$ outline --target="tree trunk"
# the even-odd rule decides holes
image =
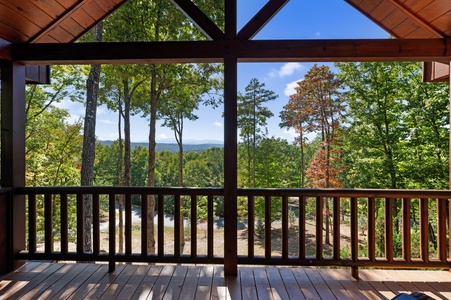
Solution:
[[[149,140],[148,163],[148,186],[155,186],[155,171],[156,131],[156,119],[158,96],[156,85],[157,76],[156,75],[156,66],[153,66],[151,73],[150,109],[149,126]],[[147,249],[149,254],[155,253],[155,228],[154,219],[155,203],[155,199],[154,195],[149,195],[148,200],[148,211],[147,215],[148,223],[148,234],[147,239],[148,245]]]
[[[178,144],[179,152],[179,187],[183,187],[184,184],[183,179],[183,145],[182,141],[183,137],[183,118],[179,119],[180,130],[175,130],[177,136],[179,137],[175,136]],[[182,211],[180,213],[180,230],[179,228],[180,234],[180,253],[183,254],[185,243],[184,222],[184,217]],[[183,206],[183,197],[181,197],[180,200],[180,208],[184,207]]]
[[[87,88],[86,111],[84,125],[84,135],[82,155],[81,180],[81,186],[92,186],[93,182],[93,171],[95,155],[95,141],[96,113],[101,65],[91,65],[91,68],[87,82]],[[92,248],[91,230],[92,224],[92,195],[83,195],[84,227],[84,251],[91,252]],[[102,38],[102,23],[99,23],[94,29],[94,42],[101,42]]]
[[[123,186],[123,150],[122,131],[122,127],[121,123],[122,117],[122,104],[119,100],[118,111],[118,132],[119,154],[119,159],[118,164],[119,162],[118,182],[119,186]],[[119,253],[123,253],[124,237],[123,212],[124,195],[119,195],[118,198],[119,222],[118,226],[119,226],[119,233],[118,241],[119,245],[118,249]]]

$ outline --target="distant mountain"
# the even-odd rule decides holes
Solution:
[[[216,143],[212,143],[190,144],[184,144],[183,147],[184,152],[196,151],[200,152],[208,149],[216,147],[217,148],[223,148],[224,146],[222,143],[218,142]],[[175,143],[163,143],[157,142],[156,145],[156,151],[159,152],[166,150],[173,152],[177,152],[178,150],[178,145]],[[138,146],[148,148],[148,143],[144,142],[132,142],[131,145],[132,148]],[[97,141],[100,143],[104,145],[109,145],[113,144],[114,141],[108,140],[104,141]]]

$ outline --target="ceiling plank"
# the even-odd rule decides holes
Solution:
[[[79,9],[85,4],[92,0],[79,0],[69,9],[66,10],[62,15],[55,19],[55,21],[51,23],[44,29],[42,31],[32,38],[30,40],[31,43],[35,43],[37,42],[48,34],[60,25],[65,19],[69,17],[75,12]]]
[[[238,39],[245,40],[249,40],[253,38],[275,15],[290,1],[288,0],[272,0],[268,1],[266,5],[242,28],[238,34]]]
[[[220,40],[224,39],[224,34],[221,29],[218,28],[216,24],[197,7],[192,1],[188,0],[170,0],[176,6],[177,6],[180,11],[185,14],[186,17],[192,21],[201,32],[211,40]]]
[[[410,11],[405,5],[401,4],[394,0],[385,0],[389,2],[394,6],[402,11],[411,19],[430,32],[436,37],[439,38],[443,38],[444,36],[438,32],[432,27],[427,23],[415,14]]]
[[[86,43],[64,44],[12,44],[12,60],[25,64],[131,64],[194,63],[222,62],[224,57],[231,56],[236,56],[239,62],[340,62],[381,61],[451,61],[451,38],[443,39],[369,39],[343,40],[249,40],[245,41],[233,40],[181,42],[147,42],[125,43]]]

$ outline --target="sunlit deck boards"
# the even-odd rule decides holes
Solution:
[[[436,299],[451,299],[451,273],[446,271],[376,270],[360,270],[360,281],[353,281],[350,276],[350,271],[346,269],[287,267],[240,267],[238,278],[225,278],[222,266],[128,265],[118,265],[115,272],[107,273],[108,266],[104,264],[74,264],[30,262],[16,271],[0,278],[0,299],[156,299],[392,299],[397,293],[406,292],[421,291]]]

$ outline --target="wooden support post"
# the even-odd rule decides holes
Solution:
[[[14,188],[18,187],[25,186],[25,123],[26,119],[25,110],[25,66],[9,61],[1,61],[1,68],[1,162],[1,186]],[[24,261],[14,261],[14,255],[25,248],[25,198],[21,195],[14,195],[14,192],[7,202],[6,216],[0,216],[7,219],[7,239],[4,244],[7,249],[7,256],[4,260],[6,269],[10,271],[20,266]]]
[[[237,276],[237,63],[236,58],[226,58],[225,61],[224,71],[225,89],[224,93],[225,97],[224,106],[224,121],[225,125],[224,134],[224,213],[225,220],[224,224],[225,228],[224,245],[224,270],[226,276]]]
[[[224,262],[224,270],[225,276],[237,276],[238,271],[237,268],[237,58],[232,49],[227,49],[224,53],[224,198]],[[236,39],[237,33],[237,0],[225,0],[225,38],[229,40]]]
[[[449,211],[448,218],[449,218],[448,222],[449,240],[448,238],[449,248],[449,257],[451,257],[451,199],[448,199],[449,203]],[[450,87],[450,91],[449,95],[450,99],[449,104],[450,102],[450,117],[451,115],[451,63],[450,61],[449,68],[450,68],[449,72],[450,76],[449,79]],[[450,156],[450,161],[449,159],[450,165],[450,171],[449,169],[450,174],[449,178],[450,182],[449,188],[451,189],[451,150],[449,154]],[[449,132],[449,136],[450,142],[451,142],[451,122],[450,120]],[[450,265],[449,271],[451,272],[451,267]],[[450,151],[451,149],[451,143],[450,144]]]

